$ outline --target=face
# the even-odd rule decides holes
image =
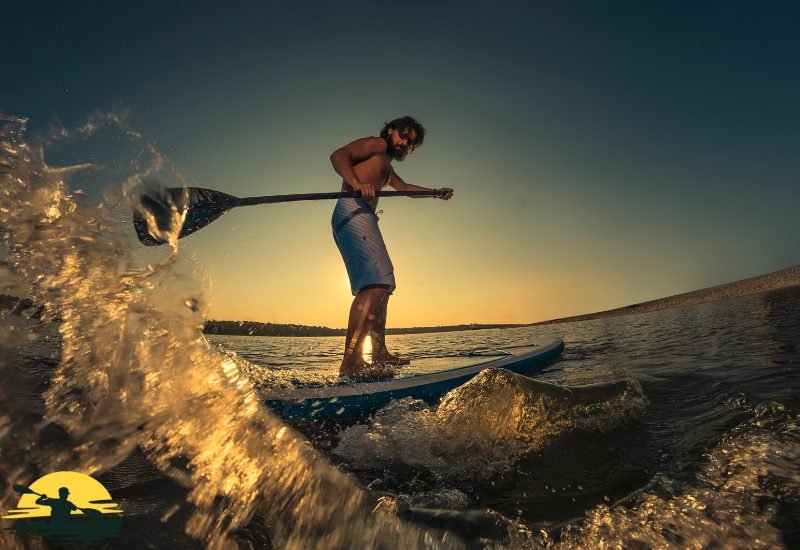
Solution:
[[[416,142],[417,134],[413,129],[409,130],[401,130],[391,129],[389,132],[389,151],[386,152],[395,160],[402,161],[416,148]]]

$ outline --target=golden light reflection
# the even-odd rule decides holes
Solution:
[[[370,363],[372,362],[372,349],[371,338],[368,334],[365,339],[362,352],[362,356],[364,361]]]

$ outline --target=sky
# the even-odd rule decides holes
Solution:
[[[24,2],[5,7],[0,112],[26,118],[32,137],[56,120],[70,129],[84,123],[92,111],[129,112],[127,123],[144,137],[123,145],[99,134],[69,155],[61,150],[46,152],[54,166],[123,156],[148,142],[167,157],[190,184],[241,196],[338,191],[342,182],[330,166],[330,153],[357,138],[377,135],[383,122],[408,114],[420,120],[427,130],[424,146],[394,168],[407,183],[456,190],[453,200],[381,199],[380,226],[394,265],[398,285],[390,304],[388,326],[400,327],[487,323],[528,323],[615,308],[755,276],[800,263],[800,101],[800,2],[365,2],[355,1],[313,2]],[[210,318],[345,327],[352,297],[345,269],[331,234],[332,200],[239,208],[179,243],[211,294]],[[114,179],[83,181],[75,175],[69,185],[86,189],[100,201]],[[157,257],[163,251],[139,248],[136,254]]]

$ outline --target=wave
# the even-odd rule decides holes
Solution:
[[[646,488],[610,506],[601,505],[589,511],[586,518],[567,526],[543,531],[529,530],[508,548],[552,548],[556,550],[574,550],[612,546],[623,548],[694,548],[759,549],[786,548],[779,526],[797,522],[792,517],[800,490],[800,431],[795,418],[782,413],[782,405],[775,403],[764,403],[751,420],[730,431],[710,451],[707,459],[693,477],[687,479],[678,473],[660,472]],[[561,535],[558,544],[554,544],[554,535]],[[769,430],[763,428],[769,422]]]
[[[343,431],[335,452],[352,467],[363,469],[379,469],[394,463],[427,469],[446,479],[485,478],[498,471],[507,470],[524,454],[535,450],[552,438],[568,431],[591,429],[609,430],[637,414],[647,404],[639,385],[633,380],[619,381],[588,386],[559,386],[538,381],[501,369],[486,369],[469,382],[447,394],[437,408],[428,407],[424,402],[408,398],[390,403],[376,414],[370,425],[361,424],[350,427]]]

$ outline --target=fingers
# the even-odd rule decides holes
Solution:
[[[356,190],[361,192],[361,198],[368,202],[375,197],[375,190],[372,186],[364,184],[357,184],[353,186]]]
[[[443,192],[443,194],[439,196],[440,199],[445,200],[449,200],[453,195],[453,189],[449,188],[441,188],[439,191]]]

